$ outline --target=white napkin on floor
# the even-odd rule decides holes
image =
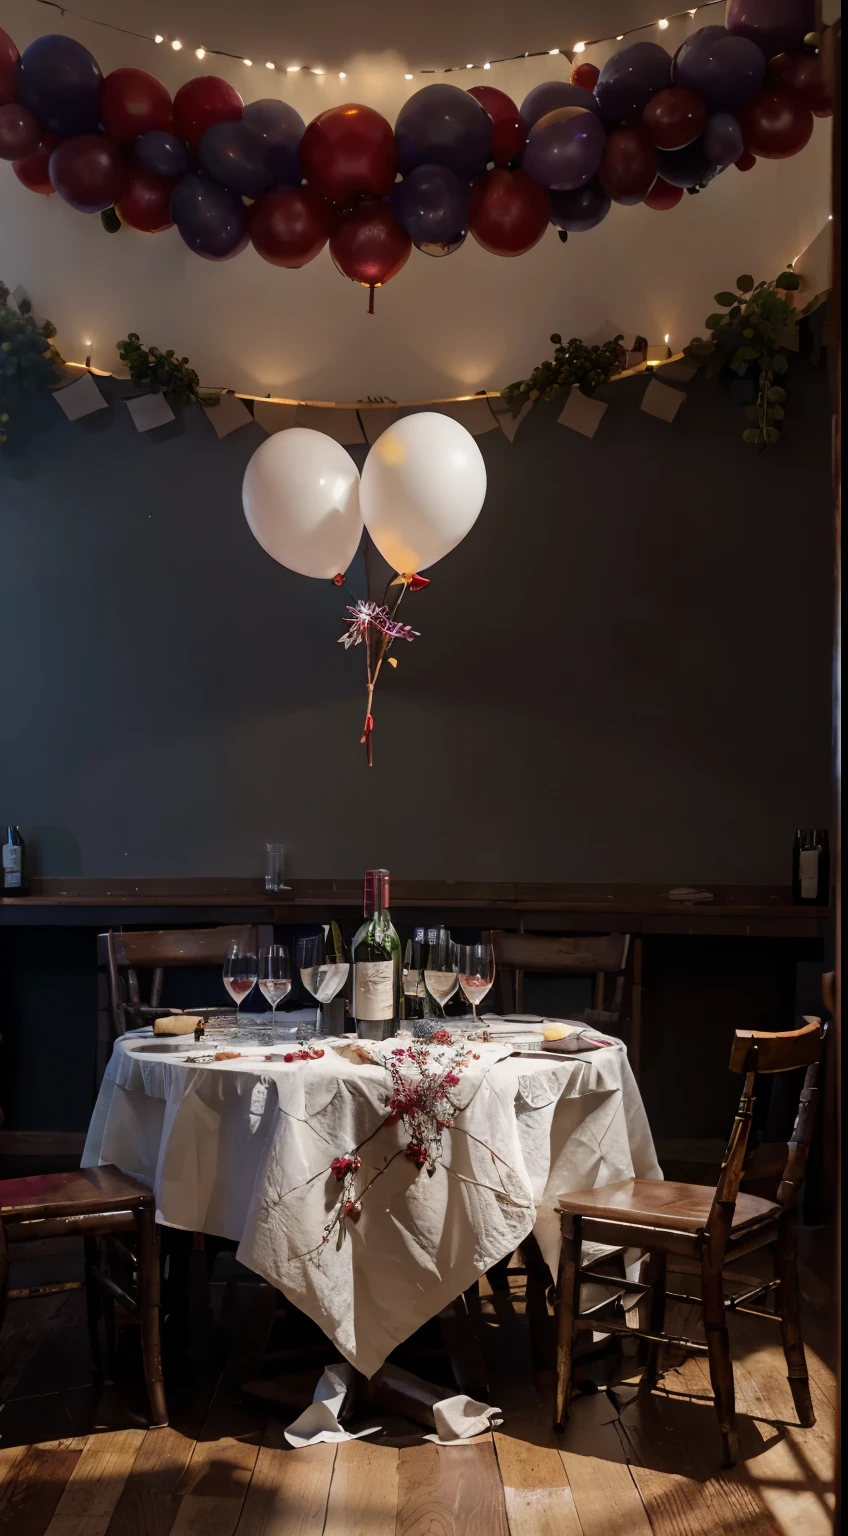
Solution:
[[[345,1363],[326,1367],[316,1387],[312,1403],[304,1411],[284,1432],[286,1438],[294,1448],[324,1442],[341,1442],[378,1432],[378,1425],[354,1435],[342,1428],[337,1417],[353,1374],[353,1367]]]
[[[456,1395],[434,1404],[433,1411],[437,1433],[425,1435],[424,1439],[440,1445],[449,1445],[468,1440],[501,1424],[503,1419],[500,1408],[492,1407],[463,1395]]]

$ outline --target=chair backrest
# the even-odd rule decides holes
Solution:
[[[721,1170],[706,1229],[710,1243],[722,1252],[732,1225],[733,1213],[744,1171],[750,1136],[757,1075],[779,1073],[807,1067],[797,1115],[788,1148],[787,1160],[776,1199],[786,1212],[794,1209],[805,1170],[816,1117],[818,1095],[817,1078],[827,1027],[819,1018],[806,1018],[803,1027],[797,1030],[777,1033],[750,1031],[735,1031],[729,1069],[745,1073],[745,1082]]]
[[[497,971],[500,978],[502,1004],[504,1013],[523,1009],[523,980],[526,973],[547,973],[594,977],[593,1005],[584,1015],[587,1022],[613,1025],[619,1022],[630,941],[630,935],[613,934],[598,936],[565,937],[517,932],[499,931],[492,934]],[[611,998],[604,999],[609,977],[615,977]]]
[[[245,924],[190,930],[121,932],[112,930],[98,936],[98,961],[108,970],[109,996],[115,1037],[145,1022],[141,1007],[157,1008],[161,1005],[164,968],[222,964],[234,943],[244,950],[258,955],[259,949],[273,942],[273,931],[270,925]],[[138,978],[139,969],[153,969],[148,1004],[142,1002]]]

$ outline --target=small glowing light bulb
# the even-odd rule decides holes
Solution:
[[[405,80],[409,80],[408,81],[413,79],[413,74],[411,73],[405,73],[404,76]]]
[[[301,72],[301,66],[297,64],[290,64],[287,68],[287,73]]]
[[[271,61],[266,61],[266,66],[265,64],[266,69],[271,70],[275,70],[275,64]]]
[[[172,49],[175,51],[180,51],[183,46],[182,42],[178,39],[174,39],[171,44]]]
[[[347,79],[346,72],[340,70],[338,77],[341,80]]]
[[[84,341],[84,345],[89,348],[93,345],[93,338],[85,338]]]
[[[243,60],[244,65],[248,67],[252,67],[252,63],[253,61],[245,57]]]
[[[668,345],[670,339],[670,335],[667,333],[664,338],[665,344]]]
[[[485,62],[483,66],[484,70],[488,70],[492,67],[491,66],[489,62]]]
[[[161,44],[164,40],[163,34],[155,34],[154,40],[156,44]]]
[[[621,35],[617,35],[615,40],[620,41],[624,40],[624,34],[619,34]]]
[[[200,47],[196,49],[196,57],[201,60],[205,57],[206,51],[204,47]]]
[[[557,47],[548,51],[550,56],[558,55],[560,51]]]
[[[311,71],[315,76],[321,76],[325,74],[325,69],[318,67],[313,67]]]
[[[586,45],[585,41],[581,41],[574,44],[573,51],[575,53],[581,53],[585,51]]]
[[[660,29],[664,30],[668,28],[669,24],[668,19],[664,18],[658,21],[658,25]]]

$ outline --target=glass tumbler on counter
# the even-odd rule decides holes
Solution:
[[[317,1034],[324,1037],[344,1034],[345,1024],[344,1001],[339,995],[347,982],[351,964],[337,930],[335,936],[331,927],[329,936],[323,932],[298,939],[297,959],[301,982],[319,1005]]]
[[[265,844],[265,890],[270,891],[284,891],[290,889],[284,882],[284,845],[280,843],[269,843]]]

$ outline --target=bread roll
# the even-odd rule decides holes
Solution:
[[[181,1014],[155,1019],[153,1023],[154,1036],[179,1036],[193,1033],[196,1028],[203,1025],[203,1019],[199,1016],[194,1016]]]

